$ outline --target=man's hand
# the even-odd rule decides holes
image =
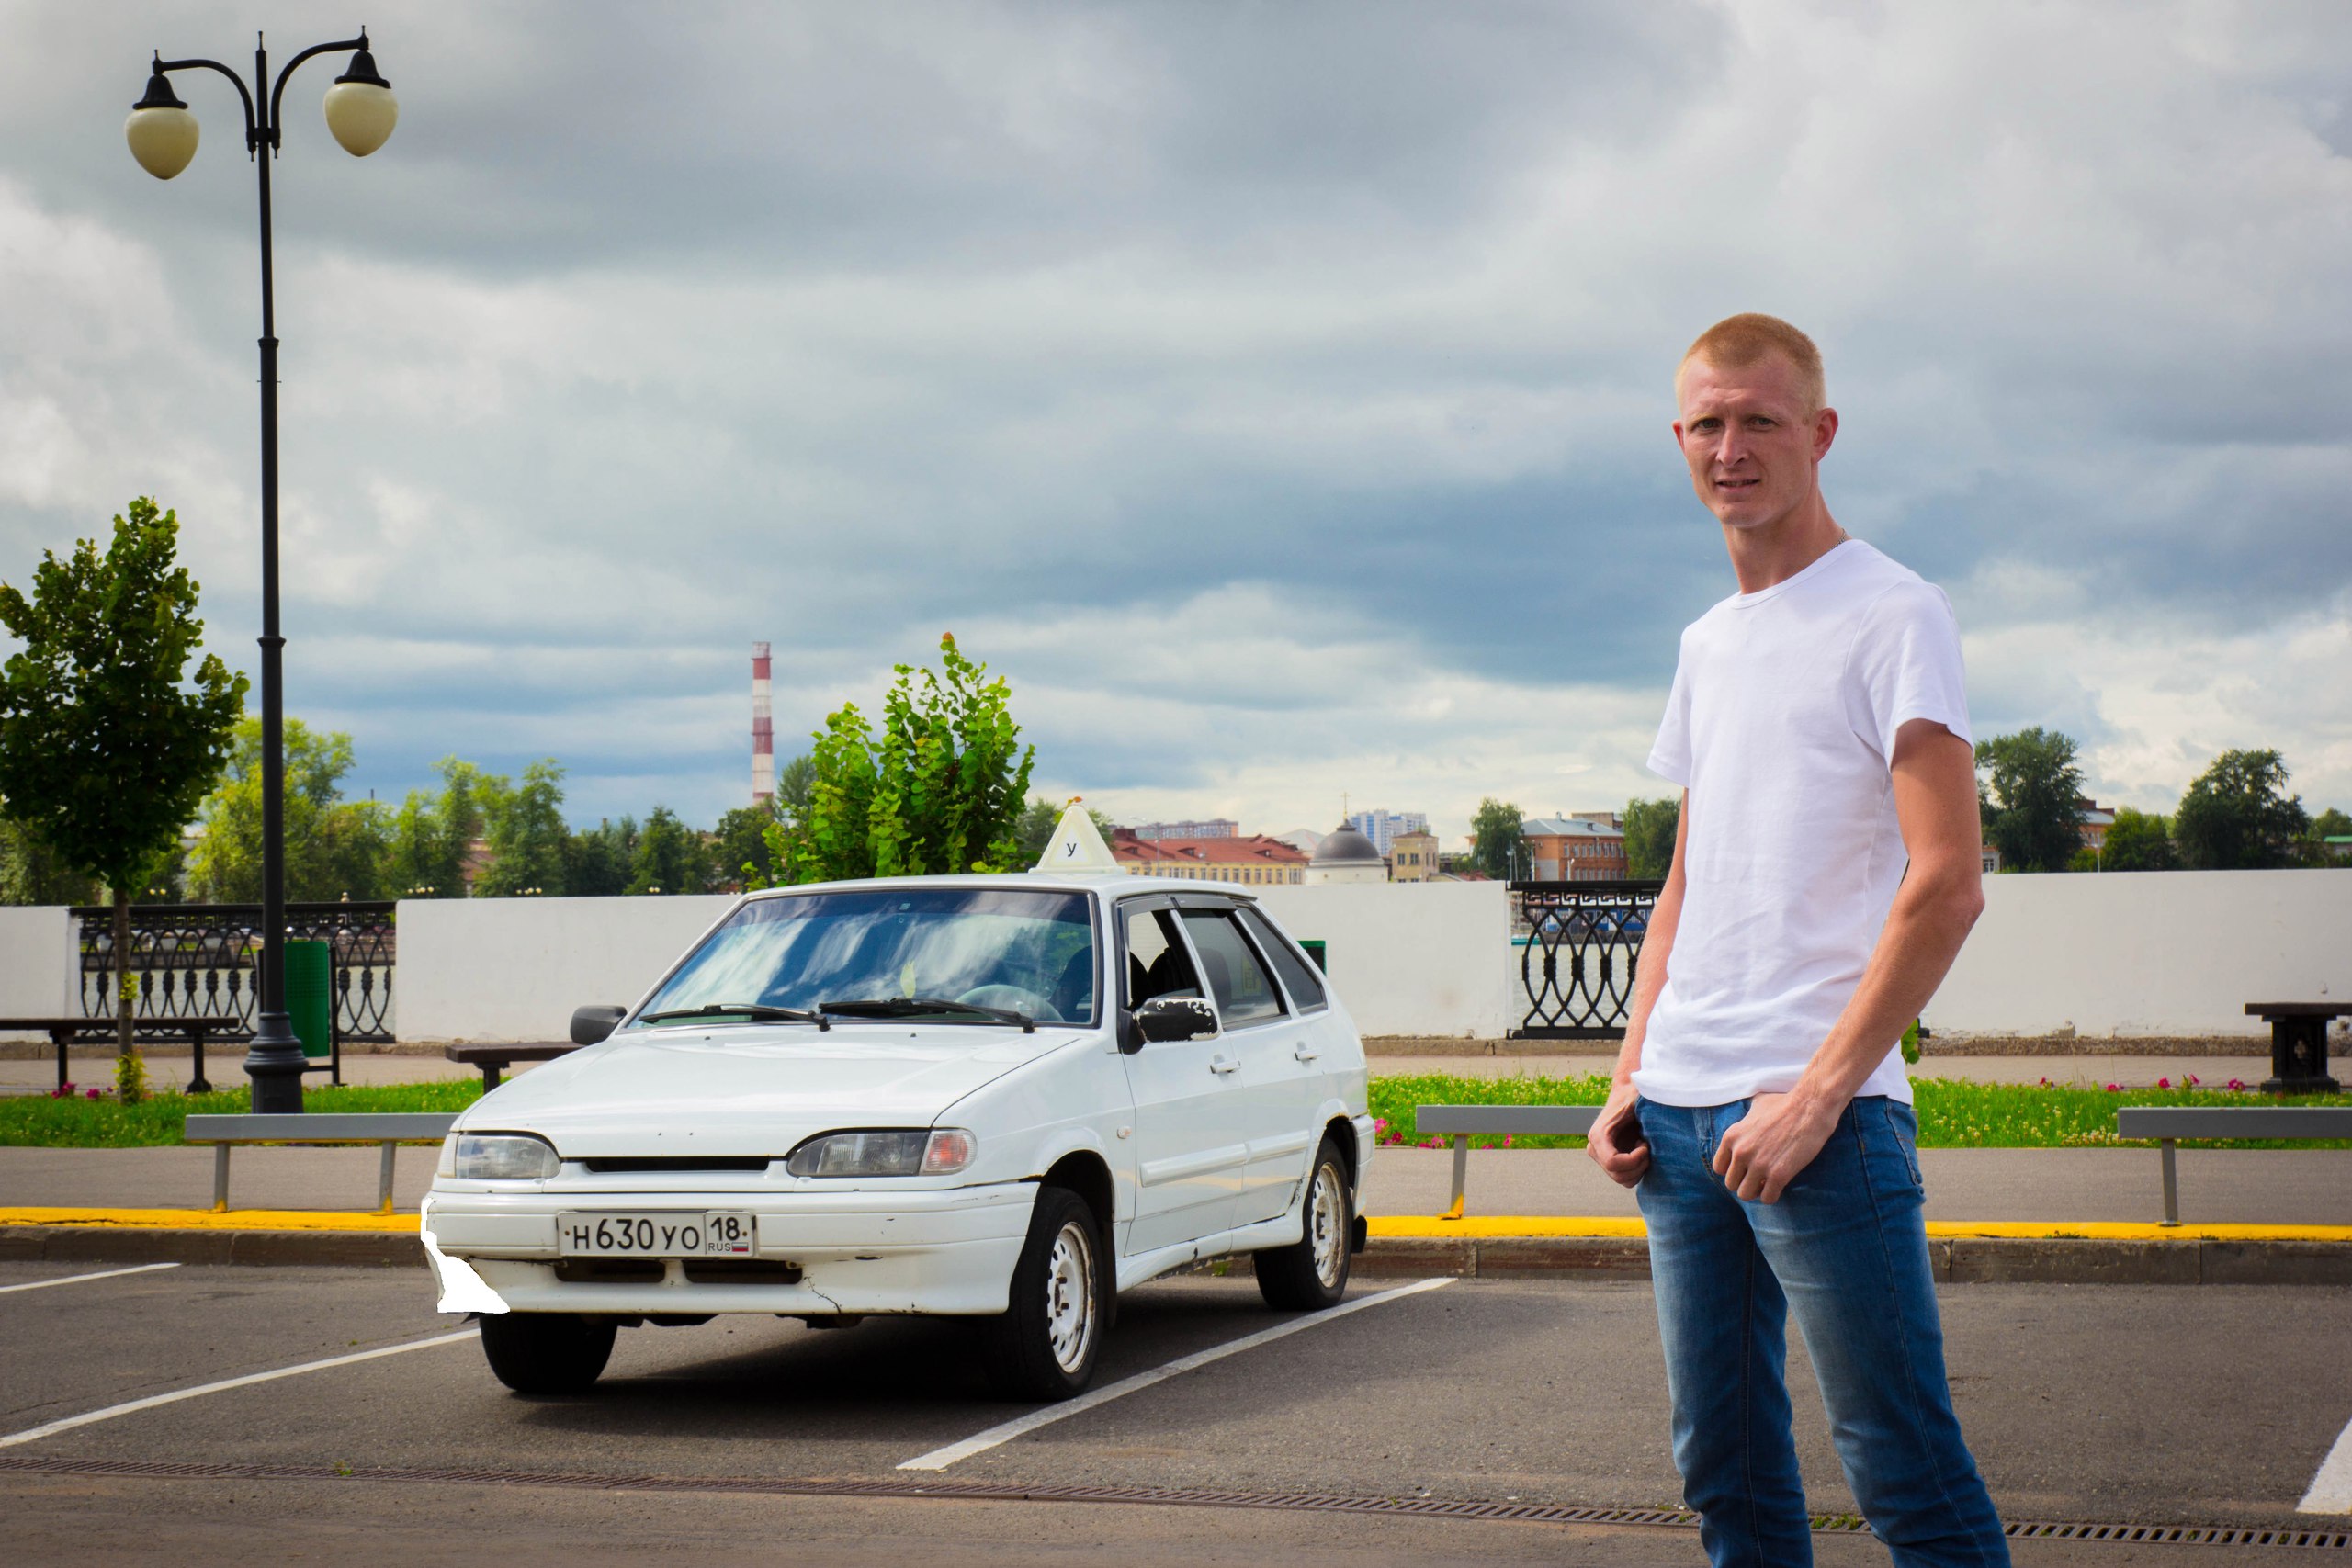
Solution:
[[[1635,1187],[1650,1163],[1650,1151],[1645,1140],[1638,1142],[1630,1150],[1618,1148],[1615,1138],[1620,1124],[1634,1117],[1637,1094],[1629,1080],[1615,1083],[1588,1137],[1587,1153],[1611,1180],[1623,1187]],[[1638,1133],[1637,1120],[1634,1130]]]
[[[1784,1093],[1764,1093],[1754,1096],[1748,1112],[1724,1134],[1711,1166],[1730,1191],[1742,1200],[1776,1203],[1788,1185],[1817,1156],[1837,1124],[1838,1111],[1822,1112],[1819,1100]]]

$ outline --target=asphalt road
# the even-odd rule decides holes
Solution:
[[[831,1333],[769,1318],[625,1331],[606,1379],[586,1398],[529,1401],[505,1393],[465,1340],[202,1395],[6,1446],[6,1435],[140,1398],[448,1333],[420,1271],[176,1268],[9,1292],[6,1287],[92,1272],[87,1266],[0,1264],[0,1500],[13,1561],[210,1561],[251,1555],[261,1531],[271,1556],[312,1561],[592,1562],[662,1551],[713,1563],[821,1549],[828,1562],[901,1562],[945,1546],[973,1562],[1099,1560],[1111,1550],[1136,1562],[1693,1562],[1694,1531],[1156,1506],[750,1495],[707,1484],[708,1478],[812,1478],[1076,1484],[1664,1507],[1679,1494],[1666,1446],[1663,1376],[1646,1285],[1467,1280],[1381,1303],[1097,1405],[924,1477],[898,1465],[1026,1412],[987,1397],[958,1324],[877,1319]],[[2290,1288],[1973,1286],[1944,1295],[1957,1401],[1997,1500],[2009,1518],[2332,1525],[2291,1511],[2352,1410],[2341,1350],[2352,1327],[2352,1292]],[[1245,1278],[1162,1281],[1125,1298],[1098,1387],[1277,1324]],[[2019,1562],[2245,1562],[2259,1550],[2022,1542]],[[1799,1439],[1815,1508],[1850,1510],[1799,1348]],[[349,1477],[173,1480],[119,1473],[121,1465],[157,1461],[343,1468]],[[568,1487],[368,1476],[380,1470],[573,1475]],[[1873,1541],[1822,1535],[1824,1563],[1884,1562]],[[39,1473],[6,1468],[40,1457],[113,1463],[114,1474]],[[650,1476],[662,1485],[612,1491],[597,1478]]]

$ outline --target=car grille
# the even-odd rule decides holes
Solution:
[[[653,1173],[684,1174],[702,1172],[763,1172],[775,1156],[643,1156],[587,1158],[579,1162],[591,1173]]]

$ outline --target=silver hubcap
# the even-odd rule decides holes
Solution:
[[[1346,1256],[1344,1194],[1335,1169],[1326,1163],[1318,1166],[1309,1196],[1306,1218],[1308,1235],[1317,1278],[1327,1290],[1338,1283]]]
[[[1091,1236],[1084,1226],[1075,1222],[1066,1224],[1055,1238],[1046,1277],[1048,1339],[1057,1365],[1066,1373],[1074,1373],[1083,1365],[1090,1351],[1095,1329],[1094,1290],[1095,1261]]]

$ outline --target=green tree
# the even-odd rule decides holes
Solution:
[[[895,666],[897,679],[886,696],[879,736],[853,703],[829,716],[810,755],[814,777],[806,811],[781,835],[785,874],[791,882],[1012,869],[1019,854],[1015,835],[1034,764],[1035,748],[1018,746],[1019,728],[1010,715],[1008,682],[985,680],[986,666],[965,658],[949,634],[941,638],[942,669]]]
[[[650,813],[638,836],[627,893],[633,895],[659,894],[663,895],[697,894],[705,891],[706,852],[699,834],[684,825],[667,807],[656,806]]]
[[[563,767],[553,759],[542,759],[526,766],[519,784],[508,788],[503,778],[491,781],[500,787],[488,792],[485,806],[490,862],[474,886],[477,896],[560,896],[566,891],[564,846],[570,833],[561,816]]]
[[[474,841],[489,837],[492,813],[504,808],[512,793],[504,776],[485,774],[476,764],[447,755],[435,765],[443,783],[437,794],[411,789],[388,826],[383,880],[396,897],[451,898],[468,896],[467,877]],[[539,885],[526,879],[513,885],[518,886]]]
[[[2177,864],[2170,840],[2170,825],[2163,816],[2141,811],[2127,806],[2116,809],[2097,860],[2098,868],[2108,872],[2174,870]]]
[[[794,757],[782,765],[776,773],[775,800],[780,815],[795,818],[804,816],[809,804],[816,775],[815,766],[809,755],[804,753]]]
[[[2352,816],[2337,808],[2329,807],[2312,819],[2307,837],[2307,855],[2312,864],[2322,866],[2335,865],[2352,853],[2352,849],[2343,845],[2330,846],[2324,841],[2331,838],[2352,837]]]
[[[564,887],[571,897],[615,897],[628,890],[639,840],[639,828],[634,818],[626,816],[618,820],[602,819],[596,829],[571,834],[564,844]]]
[[[130,900],[171,850],[223,761],[248,683],[214,655],[199,655],[203,626],[196,612],[199,585],[176,560],[176,516],[141,496],[113,520],[113,536],[103,557],[94,540],[80,540],[68,558],[47,552],[34,572],[32,595],[0,582],[0,621],[24,646],[0,668],[0,796],[23,831],[66,863],[107,883],[113,906],[113,953],[129,955]],[[133,973],[118,964],[118,1091],[125,1103],[144,1098],[145,1077],[132,1043]]]
[[[1999,850],[2005,868],[2027,873],[2067,870],[2081,845],[2081,777],[2075,741],[2064,734],[2035,728],[1978,742],[1975,750],[1976,765],[1989,775],[1989,795],[1980,789],[1984,838]]]
[[[1663,879],[1669,874],[1678,828],[1680,803],[1679,797],[1670,796],[1654,800],[1639,799],[1629,801],[1623,818],[1623,830],[1629,876],[1641,879]]]
[[[85,905],[97,901],[101,888],[96,880],[72,866],[60,853],[29,836],[21,826],[5,813],[5,802],[0,802],[0,905]]]
[[[1044,852],[1065,809],[1042,796],[1031,798],[1015,825],[1016,863],[1022,870],[1035,865]],[[1088,815],[1107,843],[1113,834],[1114,826],[1106,814],[1088,807]]]
[[[2310,820],[2299,797],[2285,794],[2289,772],[2277,750],[2227,750],[2189,786],[2174,817],[2173,840],[2182,863],[2192,869],[2261,869],[2296,864],[2301,859],[2300,841],[2307,836]]]
[[[1483,798],[1472,819],[1472,863],[1488,876],[1507,881],[1524,869],[1522,811],[1516,806],[1489,798]]]
[[[291,901],[379,897],[391,828],[377,803],[343,801],[339,785],[354,765],[352,742],[344,733],[317,731],[289,715],[282,737],[285,773],[283,819],[287,896]],[[225,774],[199,808],[202,835],[189,858],[188,881],[199,898],[211,902],[251,903],[262,899],[262,750],[258,718],[237,723]]]
[[[774,805],[757,804],[731,808],[720,816],[712,838],[712,881],[717,886],[754,889],[776,885],[774,850],[769,840],[769,831],[782,820]]]

